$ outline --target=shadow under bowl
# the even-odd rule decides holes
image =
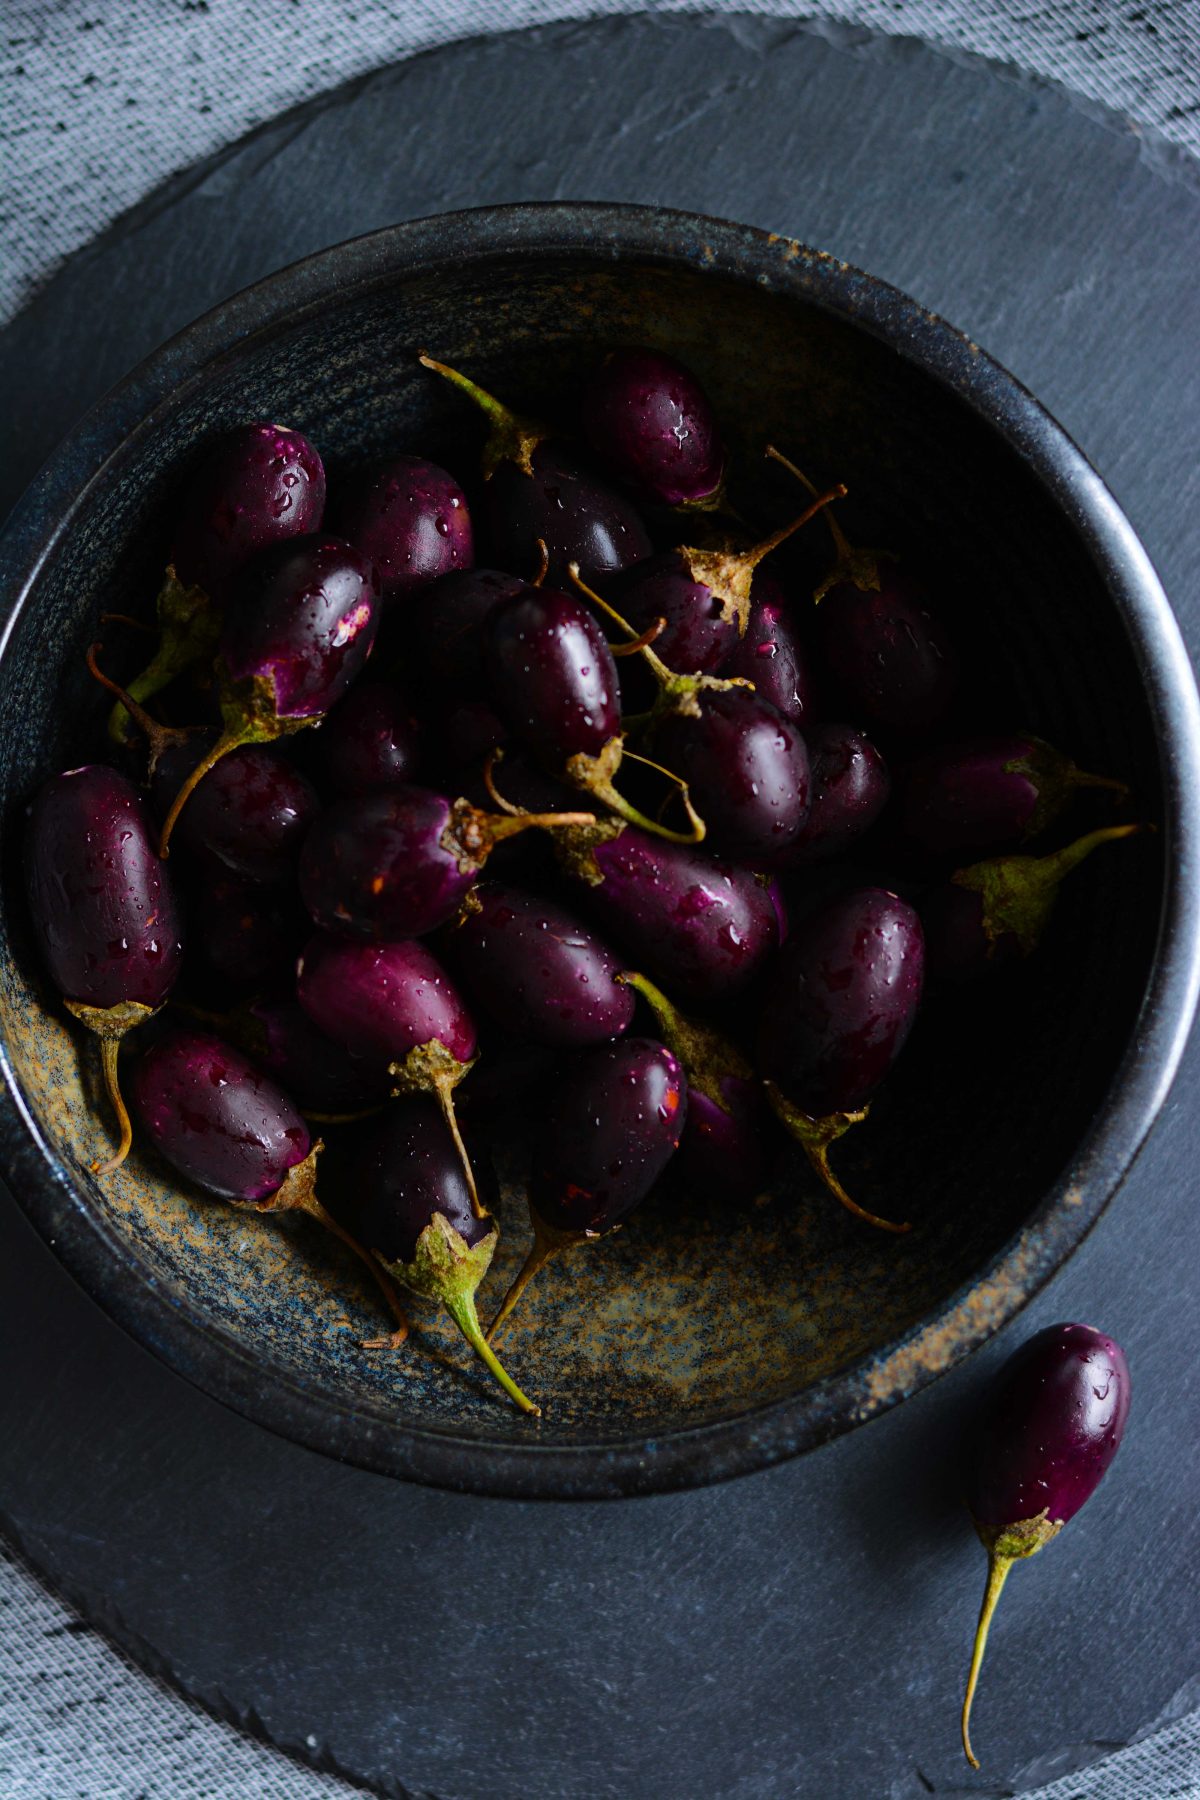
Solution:
[[[316,255],[228,301],[162,348],[85,418],[23,500],[2,541],[3,591],[12,608],[0,656],[0,779],[7,806],[0,939],[0,1159],[11,1190],[75,1278],[125,1329],[200,1387],[269,1428],[328,1453],[401,1477],[484,1493],[563,1498],[616,1496],[705,1483],[772,1463],[847,1429],[917,1389],[999,1329],[1071,1253],[1120,1183],[1164,1099],[1190,1024],[1197,984],[1198,899],[1184,872],[1197,855],[1200,760],[1195,687],[1173,617],[1145,553],[1094,470],[1034,399],[965,337],[888,286],[823,254],[736,224],[648,209],[550,204],[503,208],[409,223]],[[839,1166],[866,1202],[917,1224],[903,1240],[869,1231],[842,1213],[794,1158],[757,1206],[699,1211],[664,1191],[602,1247],[552,1265],[504,1339],[507,1364],[545,1408],[537,1426],[511,1412],[437,1310],[417,1302],[411,1349],[396,1358],[360,1349],[380,1318],[353,1265],[301,1224],[277,1226],[186,1190],[141,1150],[103,1184],[87,1173],[100,1137],[96,1047],[70,1026],[31,957],[18,864],[24,807],[40,779],[99,741],[105,702],[82,669],[101,612],[146,604],[164,563],[164,502],[195,446],[219,428],[257,416],[299,424],[332,463],[419,448],[470,474],[482,434],[461,400],[415,361],[425,347],[531,412],[567,417],[581,377],[605,349],[628,341],[663,346],[698,370],[727,428],[734,461],[753,490],[765,441],[778,441],[815,476],[847,481],[846,528],[920,559],[967,667],[988,675],[970,698],[970,728],[1033,728],[1090,767],[1126,778],[1156,833],[1098,858],[1067,888],[1043,953],[987,999],[929,1008],[867,1128],[846,1139]],[[486,1294],[499,1297],[528,1240],[519,1183],[507,1186],[501,1252]],[[793,492],[774,469],[763,476],[772,518],[784,517]]]

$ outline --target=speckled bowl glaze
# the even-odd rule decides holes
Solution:
[[[22,502],[3,539],[2,591],[10,611],[0,659],[0,763],[7,814],[0,961],[2,1171],[33,1223],[96,1302],[175,1369],[263,1425],[326,1452],[402,1477],[487,1493],[565,1498],[615,1496],[702,1483],[770,1464],[850,1427],[921,1387],[1001,1326],[1073,1250],[1120,1183],[1162,1103],[1187,1034],[1197,986],[1198,900],[1194,879],[1200,788],[1197,697],[1174,619],[1144,551],[1095,472],[1038,403],[970,341],[882,282],[794,242],[721,221],[641,209],[555,204],[459,214],[400,226],[315,256],[230,300],[156,353],[82,422]],[[997,719],[1042,731],[1088,766],[1125,775],[1158,833],[1097,859],[1066,891],[1046,950],[999,992],[981,1031],[971,1005],[931,1010],[864,1130],[846,1139],[839,1166],[865,1197],[917,1222],[905,1240],[865,1230],[829,1201],[795,1160],[750,1209],[699,1209],[664,1190],[600,1250],[552,1265],[505,1338],[506,1361],[546,1409],[538,1425],[508,1409],[446,1321],[418,1300],[410,1351],[394,1357],[359,1347],[381,1325],[375,1297],[352,1264],[304,1226],[248,1217],[181,1186],[140,1149],[116,1177],[97,1184],[87,1168],[109,1126],[97,1116],[96,1046],[71,1027],[32,958],[18,875],[23,808],[42,774],[83,759],[105,711],[82,666],[101,611],[148,603],[164,556],[164,495],[198,442],[220,426],[258,416],[302,427],[332,460],[421,447],[468,474],[480,438],[458,399],[415,362],[424,346],[532,410],[567,416],[581,374],[605,347],[625,342],[661,344],[698,369],[747,468],[772,437],[815,473],[848,482],[847,527],[897,548],[918,546],[964,654],[994,673]],[[519,1180],[508,1180],[501,1251],[482,1300],[499,1297],[528,1240]]]

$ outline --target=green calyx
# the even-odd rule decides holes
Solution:
[[[412,1290],[444,1304],[470,1345],[515,1404],[525,1413],[540,1417],[540,1408],[525,1395],[500,1364],[483,1333],[476,1309],[475,1294],[491,1263],[499,1233],[494,1227],[477,1243],[470,1246],[444,1215],[436,1212],[420,1233],[412,1263],[379,1261],[388,1274]]]
[[[569,758],[564,771],[568,779],[623,820],[651,834],[675,843],[694,844],[701,842],[707,833],[705,824],[692,805],[687,784],[672,772],[626,749],[624,735],[618,735],[608,740],[595,756],[580,751]],[[614,777],[626,755],[659,771],[677,785],[679,797],[689,820],[687,831],[677,831],[644,814],[623,796],[614,785]]]
[[[155,603],[160,635],[159,646],[147,667],[128,685],[128,692],[137,703],[145,702],[190,667],[208,659],[215,653],[222,621],[206,590],[198,586],[187,586],[179,581],[173,566],[169,566]],[[106,730],[111,741],[119,745],[131,744],[133,722],[123,702],[117,701],[110,713]]]
[[[801,1144],[812,1168],[824,1185],[848,1211],[865,1223],[894,1234],[905,1234],[911,1230],[911,1223],[887,1220],[865,1209],[852,1198],[833,1171],[829,1159],[829,1150],[851,1127],[864,1121],[869,1114],[869,1106],[853,1112],[838,1111],[825,1115],[810,1115],[788,1101],[774,1082],[767,1080],[764,1084],[768,1099],[777,1117],[792,1137]]]
[[[448,822],[439,839],[439,846],[454,858],[461,874],[479,873],[497,843],[531,828],[576,830],[588,828],[596,824],[595,815],[587,812],[541,813],[519,811],[498,816],[485,812],[460,797],[452,803]]]
[[[984,860],[954,873],[953,884],[982,896],[982,926],[992,946],[1011,935],[1025,956],[1037,948],[1051,916],[1061,882],[1099,846],[1135,835],[1141,828],[1137,823],[1097,829],[1058,851],[1040,857],[1018,854]]]
[[[512,462],[527,475],[533,476],[532,453],[550,434],[549,429],[536,421],[515,413],[487,391],[458,371],[421,352],[418,359],[423,366],[440,375],[472,400],[489,421],[489,435],[482,455],[482,471],[485,479],[490,480],[502,462]]]
[[[412,1094],[432,1094],[437,1101],[458,1153],[475,1215],[481,1218],[485,1216],[469,1154],[458,1123],[453,1095],[454,1090],[474,1065],[476,1058],[461,1062],[441,1040],[434,1038],[410,1050],[404,1058],[388,1065],[394,1085],[392,1090],[393,1098]]]
[[[1004,765],[1005,772],[1026,777],[1036,792],[1035,806],[1024,831],[1025,838],[1033,838],[1049,827],[1064,809],[1075,791],[1086,788],[1109,790],[1122,800],[1129,795],[1128,785],[1116,779],[1096,775],[1080,769],[1066,756],[1044,740],[1031,736],[1028,740],[1029,750]]]
[[[684,1014],[645,975],[625,970],[617,976],[618,980],[636,990],[652,1008],[667,1045],[683,1066],[690,1089],[694,1088],[727,1113],[729,1109],[722,1087],[724,1079],[753,1081],[753,1070],[748,1060],[736,1046],[715,1029]]]
[[[567,873],[583,881],[590,886],[600,886],[604,878],[594,853],[598,847],[619,837],[626,829],[625,821],[618,819],[599,819],[593,826],[566,830],[556,834],[554,844],[557,860]]]
[[[725,622],[737,621],[739,636],[744,636],[748,624],[753,576],[760,562],[833,501],[847,493],[844,485],[838,484],[824,495],[814,494],[813,503],[796,518],[755,545],[742,549],[727,544],[711,551],[681,546],[677,551],[692,581],[704,585],[720,603]]]
[[[1050,1521],[1047,1509],[1035,1517],[999,1527],[985,1526],[975,1521],[977,1532],[988,1553],[988,1575],[976,1631],[961,1717],[961,1735],[965,1756],[972,1767],[978,1769],[980,1765],[972,1747],[970,1732],[971,1712],[992,1618],[1009,1573],[1014,1563],[1033,1555],[1061,1531],[1062,1521]]]

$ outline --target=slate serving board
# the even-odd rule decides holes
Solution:
[[[1188,1185],[1200,1143],[1200,1057],[1194,1044],[1156,1133],[1105,1219],[1045,1294],[968,1364],[886,1417],[792,1464],[715,1489],[632,1502],[575,1506],[488,1501],[411,1488],[315,1457],[224,1411],[138,1349],[81,1296],[6,1196],[0,1206],[0,1517],[38,1566],[103,1629],[219,1712],[385,1793],[459,1800],[775,1800],[1015,1793],[1090,1761],[1200,1699],[1197,1557],[1200,1218]],[[155,343],[233,290],[312,249],[399,218],[504,200],[571,197],[652,202],[722,214],[803,238],[895,282],[972,334],[1037,393],[1097,463],[1152,553],[1193,647],[1200,639],[1200,165],[1050,88],[904,40],[762,20],[634,17],[467,42],[337,90],[171,184],[74,260],[0,339],[0,384],[16,429],[0,448],[0,506],[7,506],[79,411]],[[953,1488],[954,1451],[985,1376],[1028,1331],[1066,1316],[1101,1324],[1127,1346],[1136,1389],[1130,1435],[1114,1476],[1079,1522],[1008,1587],[977,1709],[978,1777],[961,1763],[955,1718],[984,1561]]]

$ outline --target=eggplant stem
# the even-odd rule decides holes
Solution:
[[[638,648],[647,665],[664,687],[675,679],[674,673],[647,643],[640,643],[638,633],[621,614],[582,580],[579,562],[572,562],[567,570],[574,585],[584,597],[597,607],[625,633],[630,641],[626,654]]]
[[[86,665],[93,678],[117,699],[131,719],[143,733],[148,741],[152,768],[169,744],[186,742],[191,734],[186,730],[161,724],[146,711],[132,693],[103,672],[98,665],[97,656],[104,648],[103,643],[98,641],[91,645],[86,654]]]
[[[130,1118],[119,1084],[118,1059],[121,1039],[117,1037],[101,1039],[101,1062],[105,1087],[118,1122],[120,1135],[117,1148],[111,1158],[98,1160],[91,1165],[91,1172],[97,1175],[110,1175],[125,1162],[132,1144],[132,1127]]]
[[[586,827],[594,825],[597,821],[594,813],[587,812],[513,813],[506,812],[502,817],[489,823],[488,832],[493,839],[500,841],[530,828],[553,829],[563,827]]]
[[[845,497],[848,491],[844,483],[839,482],[826,492],[817,494],[811,505],[796,518],[744,553],[739,559],[743,566],[753,569],[769,554],[777,548],[818,513],[826,510],[834,501]]]
[[[911,1229],[911,1222],[898,1222],[885,1219],[864,1208],[851,1197],[831,1168],[828,1143],[805,1143],[804,1148],[811,1166],[826,1187],[850,1213],[862,1221],[878,1229],[895,1234],[907,1234]]]
[[[566,1241],[546,1232],[536,1214],[532,1218],[534,1230],[534,1241],[521,1269],[510,1286],[499,1309],[488,1328],[487,1338],[489,1342],[499,1334],[531,1281],[564,1246]]]
[[[782,465],[815,499],[819,492],[814,483],[789,459],[774,446],[768,444],[764,455]],[[825,517],[839,560],[845,560],[853,556],[853,548],[832,512],[826,508]]]
[[[446,1293],[444,1302],[464,1337],[507,1394],[524,1413],[540,1417],[542,1409],[526,1396],[499,1361],[480,1325],[473,1294],[469,1292]]]
[[[763,1082],[771,1106],[782,1125],[804,1150],[811,1166],[827,1189],[853,1215],[876,1228],[895,1234],[904,1234],[912,1230],[911,1223],[887,1220],[869,1211],[854,1201],[832,1170],[829,1160],[829,1148],[853,1125],[867,1118],[868,1106],[856,1112],[835,1112],[822,1117],[807,1113],[787,1099],[776,1084],[768,1079]]]
[[[376,1347],[387,1344],[398,1349],[408,1335],[408,1319],[392,1280],[378,1263],[350,1233],[332,1216],[313,1192],[302,1190],[288,1210],[303,1212],[320,1224],[354,1253],[370,1271],[382,1293],[393,1316],[397,1322],[397,1330],[385,1338],[364,1341],[364,1347]]]
[[[1122,801],[1128,798],[1131,791],[1129,784],[1116,778],[1106,777],[1082,770],[1073,765],[1068,781],[1070,787],[1078,789],[1098,789],[1111,791]]]
[[[706,825],[692,804],[687,783],[672,772],[636,753],[623,749],[622,755],[659,771],[678,784],[681,799],[692,828],[686,832],[677,831],[651,819],[621,795],[608,777],[595,773],[584,787],[625,821],[668,841],[686,845],[702,842],[706,834]]]
[[[977,1769],[981,1766],[972,1748],[970,1734],[970,1717],[992,1617],[1009,1573],[1015,1559],[989,1550],[988,1575],[975,1636],[961,1718],[961,1730],[964,1753],[972,1768]]]
[[[99,623],[104,624],[114,623],[124,625],[146,635],[154,635],[155,627],[128,614],[117,612],[106,612],[99,615]]]
[[[159,844],[159,855],[164,859],[168,858],[170,840],[176,824],[185,804],[201,781],[223,757],[250,741],[244,730],[225,731],[184,781],[176,795],[162,827]]]
[[[485,786],[491,800],[502,813],[516,817],[521,816],[521,809],[506,799],[499,793],[494,780],[494,770],[497,763],[503,760],[504,752],[502,747],[494,747],[486,757],[482,773]]]
[[[1143,827],[1135,823],[1100,828],[1084,835],[1059,851],[1051,853],[1037,860],[1054,883],[1061,881],[1097,848],[1106,843],[1121,840],[1137,833]]]
[[[609,648],[614,658],[632,655],[646,648],[653,643],[665,628],[666,621],[664,617],[659,617],[639,636],[627,643],[618,645],[610,643]]]
[[[457,1150],[467,1184],[474,1216],[480,1219],[488,1216],[480,1201],[476,1181],[467,1148],[459,1127],[453,1096],[456,1077],[447,1072],[434,1075],[434,1094]]]
[[[543,586],[549,569],[549,552],[546,540],[541,537],[535,540],[539,556],[539,567],[529,585],[539,589]]]

